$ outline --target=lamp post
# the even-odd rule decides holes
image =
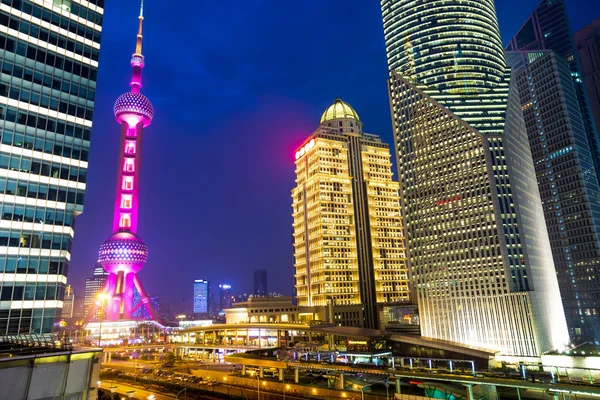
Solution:
[[[183,389],[177,393],[176,398],[177,400],[178,398],[178,397],[181,392],[185,392],[184,396],[187,398],[187,381],[184,388],[185,389]]]
[[[108,295],[104,293],[102,293],[98,295],[98,299],[100,303],[101,309],[101,315],[99,327],[99,332],[98,347],[101,347],[101,345],[102,323],[104,318],[105,313],[104,302],[108,299]]]
[[[253,371],[252,370],[251,375],[256,375],[257,379],[257,400],[260,400],[260,377],[258,373],[257,375],[255,371]]]

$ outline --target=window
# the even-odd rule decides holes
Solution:
[[[134,159],[130,158],[125,158],[124,165],[124,172],[134,172],[135,169],[134,164]]]
[[[125,151],[124,149],[125,154],[127,154],[132,155],[136,153],[136,142],[131,140],[127,140],[126,142],[125,140]]]
[[[121,208],[124,209],[128,209],[132,208],[132,195],[130,194],[123,194],[121,197]]]
[[[131,225],[131,214],[127,213],[121,213],[120,218],[119,227],[122,228],[129,228]]]
[[[131,176],[125,176],[123,177],[122,190],[133,190],[133,179],[135,179]]]

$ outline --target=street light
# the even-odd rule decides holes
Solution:
[[[101,345],[102,323],[104,318],[105,313],[104,304],[107,299],[108,299],[108,295],[105,293],[100,293],[98,296],[98,301],[100,302],[101,310],[101,315],[99,327],[99,334],[98,347],[101,347]]]
[[[176,398],[177,400],[180,393],[181,395],[181,392],[185,392],[184,396],[185,396],[186,399],[187,397],[187,381],[184,388],[185,389],[183,389],[177,393]]]
[[[255,371],[251,371],[250,373],[252,376],[256,375],[257,379],[257,400],[260,400],[260,377]]]

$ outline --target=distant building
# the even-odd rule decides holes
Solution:
[[[101,265],[97,264],[93,271],[93,275],[91,278],[87,278],[85,282],[84,301],[84,317],[88,318],[88,314],[91,308],[97,300],[97,298],[103,287],[109,274],[107,273]],[[97,316],[92,316],[91,320]]]
[[[131,314],[134,319],[144,319],[148,320],[153,319],[153,317],[146,307],[142,307],[141,305],[138,305],[142,298],[139,292],[134,287],[133,300],[133,308],[137,310]],[[153,310],[158,311],[160,304],[160,296],[150,296],[150,302]]]
[[[600,19],[597,19],[573,36],[581,64],[583,81],[586,88],[591,110],[597,131],[600,130]]]
[[[358,307],[358,318],[363,320],[362,327],[379,329],[380,314],[385,304],[408,302],[409,298],[408,273],[399,198],[399,185],[392,177],[390,148],[378,136],[363,132],[363,124],[355,110],[339,98],[323,113],[317,130],[310,136],[296,153],[296,186],[292,191],[295,269],[298,306],[326,306],[330,299],[335,306]]]
[[[69,319],[74,317],[75,303],[75,294],[70,285],[68,285],[65,290],[62,313],[61,314],[61,318]]]
[[[220,299],[219,304],[220,308],[219,311],[226,309],[231,308],[232,304],[231,286],[226,284],[221,284],[220,286],[219,284],[220,292]]]
[[[253,294],[255,295],[264,296],[268,294],[267,277],[267,270],[263,269],[254,271],[254,290]]]
[[[194,314],[205,315],[209,314],[209,282],[205,280],[195,280],[194,285],[193,308]]]

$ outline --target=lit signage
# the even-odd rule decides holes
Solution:
[[[303,156],[311,150],[315,145],[315,141],[313,138],[311,141],[307,143],[301,148],[296,152],[296,160],[297,160]]]

